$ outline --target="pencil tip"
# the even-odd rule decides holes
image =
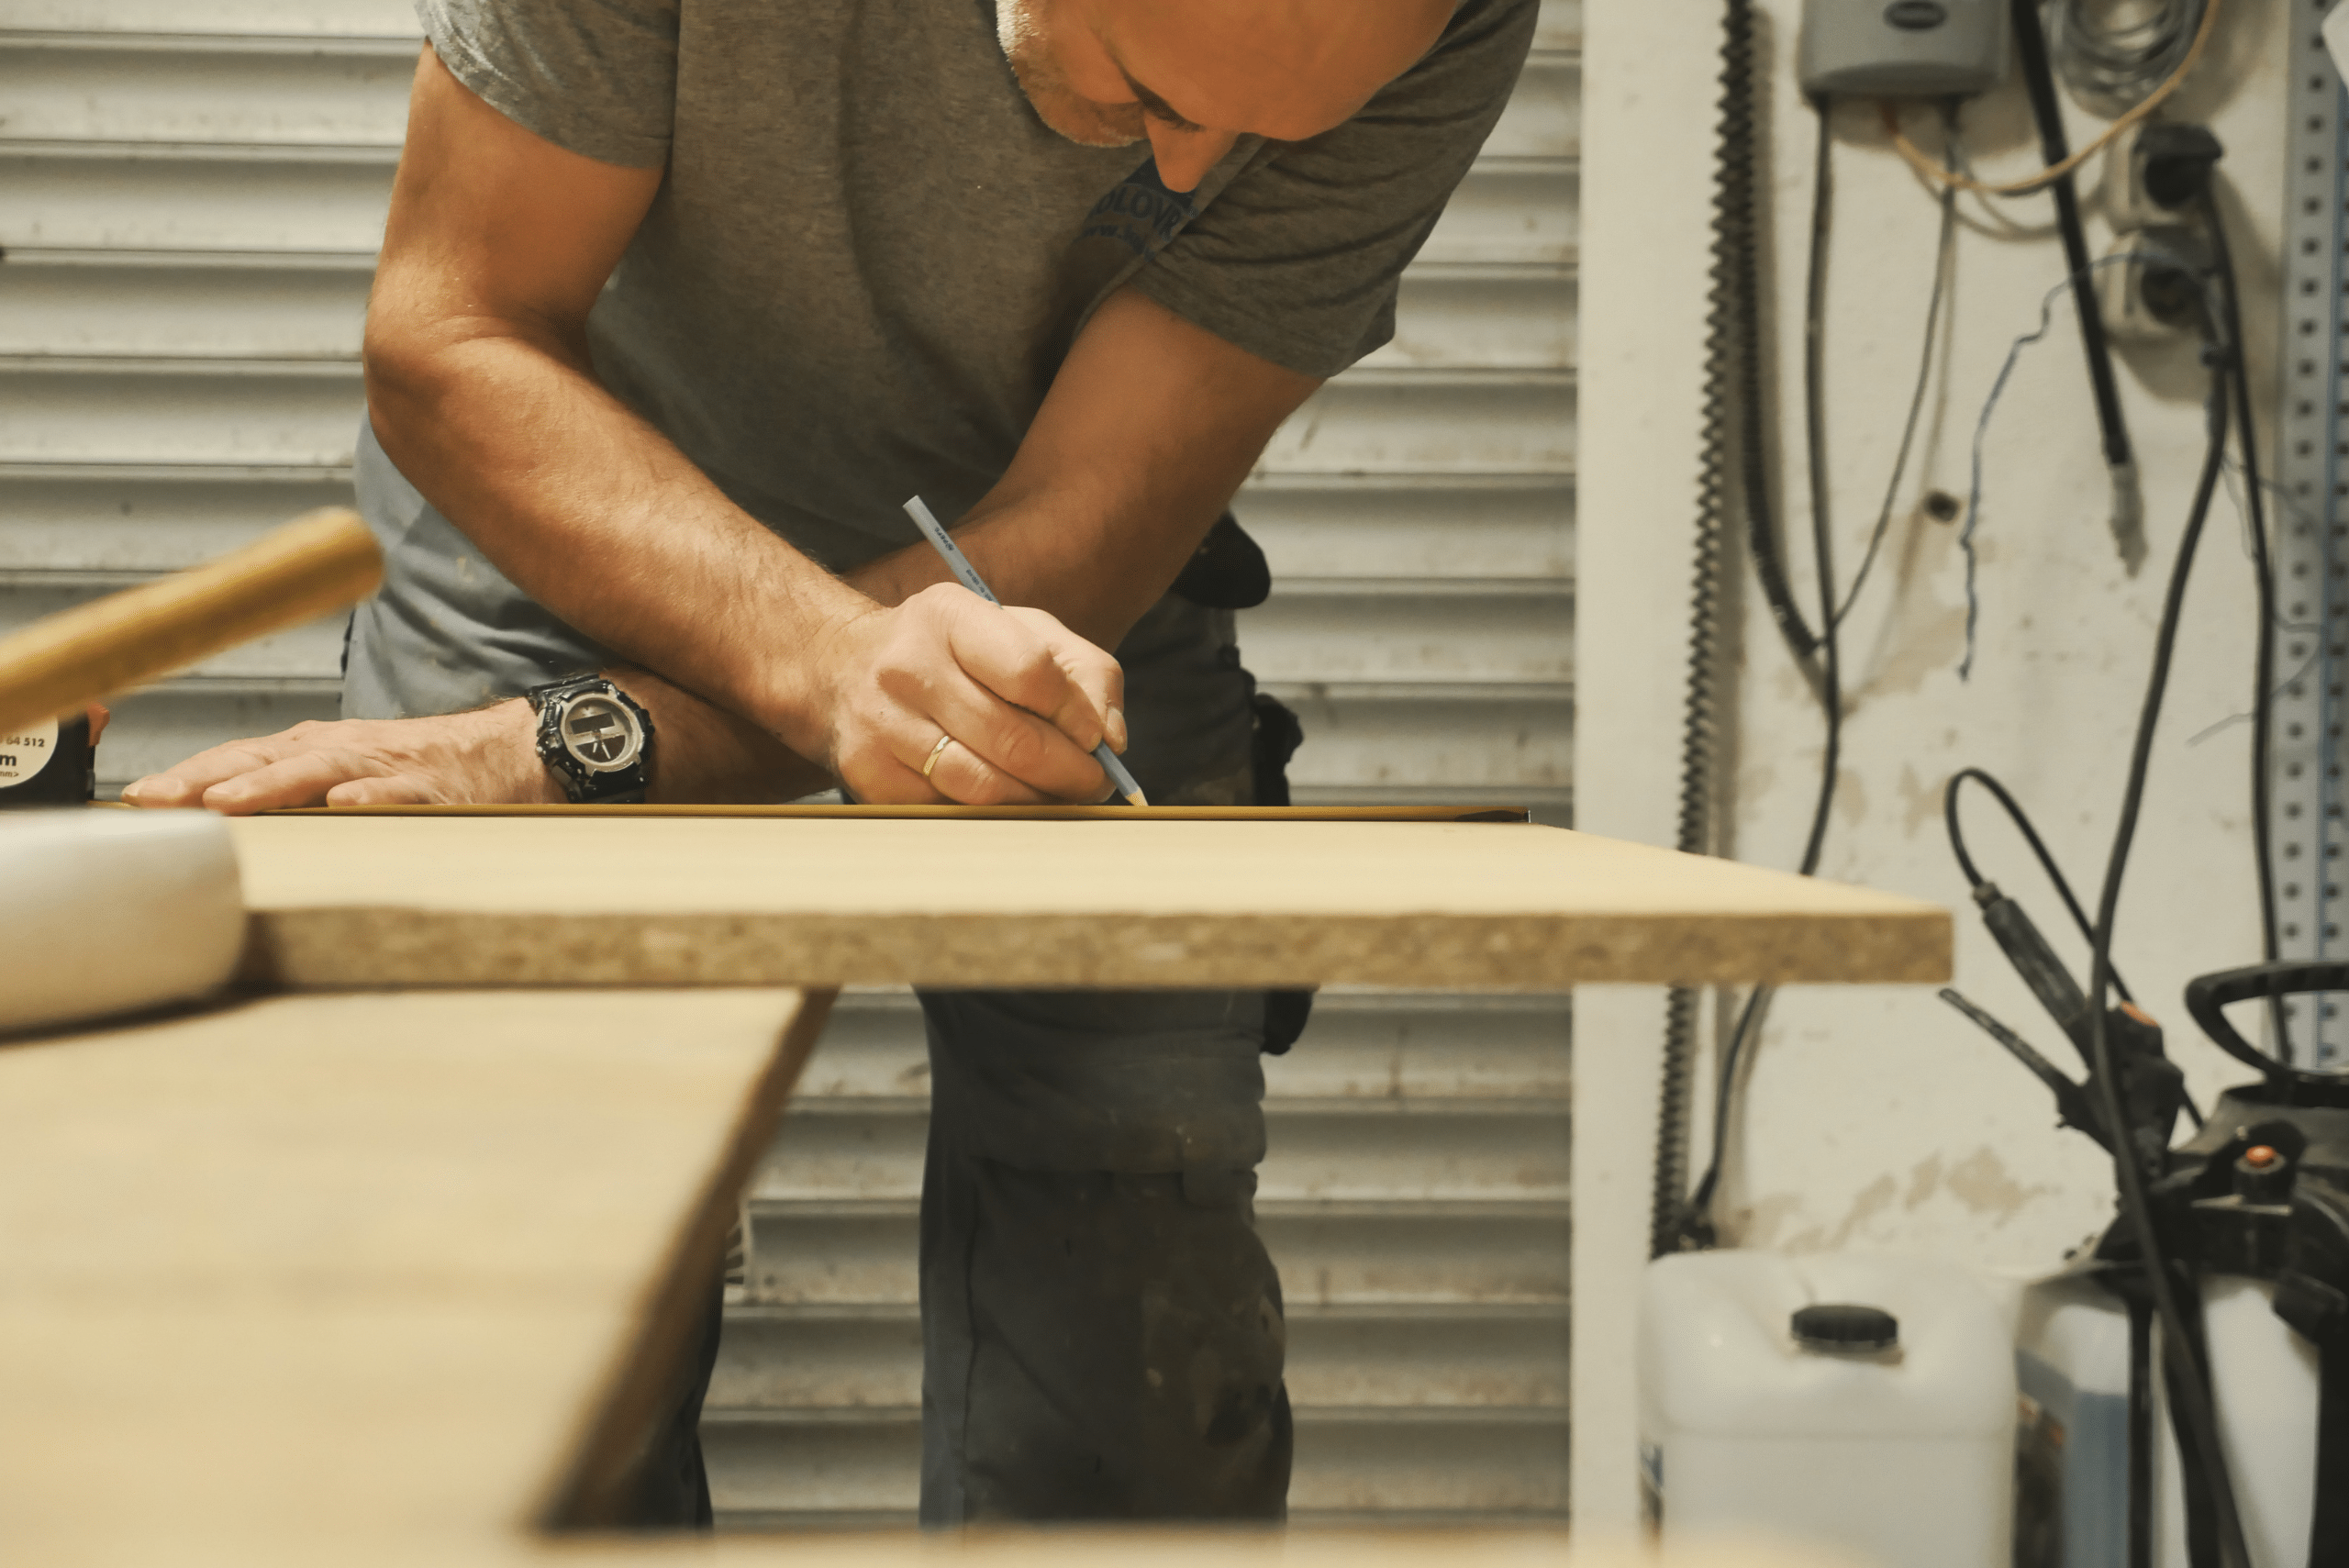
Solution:
[[[1138,807],[1148,807],[1149,802],[1144,793],[1138,787],[1126,795],[1130,805]]]

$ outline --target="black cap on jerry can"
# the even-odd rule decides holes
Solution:
[[[1794,1311],[1789,1325],[1796,1343],[1804,1350],[1829,1352],[1879,1352],[1898,1346],[1898,1324],[1896,1316],[1879,1307],[1853,1304],[1814,1304]]]

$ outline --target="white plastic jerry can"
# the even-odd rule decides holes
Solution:
[[[1652,1262],[1644,1275],[1639,1356],[1642,1478],[1651,1524],[1665,1540],[1732,1532],[1832,1547],[1884,1568],[2005,1568],[2010,1561],[2016,1389],[2009,1325],[1984,1284],[1962,1269],[1921,1260],[1833,1254],[1798,1257],[1731,1251],[1677,1255]]]

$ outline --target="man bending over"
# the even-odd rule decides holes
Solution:
[[[774,801],[839,786],[865,802],[1092,800],[1108,791],[1092,749],[1106,737],[1157,802],[1243,803],[1251,797],[1254,688],[1235,648],[1232,612],[1263,597],[1263,560],[1224,510],[1277,426],[1321,383],[1389,338],[1397,282],[1497,117],[1531,36],[1535,0],[419,0],[428,34],[367,325],[358,496],[387,557],[385,586],[351,622],[341,720],[217,748],[125,791],[134,804],[224,809],[416,801]],[[1252,1227],[1266,1028],[1262,993],[925,993],[934,1088],[921,1227],[924,1520],[1281,1517],[1291,1455],[1279,1282]],[[708,1519],[690,1385],[642,1480],[645,1521]],[[1009,609],[956,587],[898,506],[922,495]]]

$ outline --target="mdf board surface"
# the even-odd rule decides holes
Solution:
[[[885,984],[1140,986],[1340,982],[1470,989],[1555,989],[1579,983],[1935,982],[1949,974],[1948,912],[1910,899],[1528,824],[1443,822],[374,817],[326,815],[247,818],[234,824],[254,929],[253,977],[286,988],[461,984]]]
[[[737,1536],[702,1544],[648,1543],[628,1550],[556,1545],[535,1561],[557,1565],[568,1559],[597,1568],[651,1568],[690,1562],[717,1568],[1872,1568],[1831,1550],[1791,1543],[1717,1539],[1657,1553],[1627,1541],[1577,1544],[1561,1531],[1420,1528],[1372,1530],[1327,1530],[1179,1525],[1108,1529],[1088,1527],[1026,1530],[988,1526],[959,1535],[873,1532],[757,1540]]]
[[[48,1561],[75,1563],[159,1562],[179,1568],[1878,1568],[1820,1547],[1714,1540],[1656,1553],[1626,1544],[1578,1545],[1564,1533],[1449,1528],[1349,1532],[1179,1526],[1159,1528],[1019,1529],[997,1526],[956,1536],[900,1531],[785,1537],[558,1535],[493,1532],[434,1539],[397,1533],[358,1536],[325,1542],[291,1536],[229,1542],[196,1532],[174,1541],[169,1553],[144,1561],[100,1547]]]
[[[705,1303],[736,1183],[771,1126],[825,1009],[787,991],[550,995],[518,992],[272,998],[144,1025],[0,1042],[0,1541],[29,1561],[180,1560],[194,1542],[495,1539],[540,1515],[644,1396],[642,1366],[679,1312]]]

